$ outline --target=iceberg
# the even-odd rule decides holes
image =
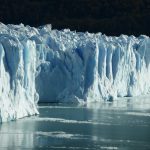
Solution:
[[[134,96],[145,95],[150,93],[150,39],[148,36],[142,35],[138,37],[122,35],[118,37],[108,36],[98,33],[94,34],[86,32],[84,33],[73,31],[66,29],[58,31],[51,28],[51,25],[47,25],[36,28],[28,26],[24,26],[23,24],[17,25],[5,25],[1,23],[0,26],[0,122],[3,122],[20,118],[31,115],[38,114],[37,106],[37,102],[62,102],[77,103],[99,101],[106,100],[111,101],[119,97]]]

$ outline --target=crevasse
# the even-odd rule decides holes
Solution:
[[[75,32],[66,29],[61,31],[51,29],[51,25],[48,25],[37,28],[21,25],[5,25],[1,23],[0,26],[0,116],[1,122],[12,120],[26,116],[35,114],[39,114],[36,107],[38,100],[41,102],[72,102],[70,103],[86,102],[116,99],[118,97],[143,95],[148,94],[150,90],[150,38],[146,36],[142,36],[138,37],[122,35],[119,37],[109,37],[100,33],[95,34]]]

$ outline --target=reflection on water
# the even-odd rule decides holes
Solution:
[[[109,149],[113,150],[118,149],[150,149],[150,97],[145,97],[143,98],[138,98],[130,99],[126,98],[115,101],[111,103],[94,103],[75,106],[77,105],[57,104],[41,104],[39,107],[40,115],[22,119],[17,121],[6,123],[0,125],[0,149],[21,149],[25,148],[34,149],[41,148],[46,149],[50,148],[51,149],[87,149],[91,150],[104,149]]]
[[[24,147],[28,147],[32,148],[34,144],[34,131],[36,130],[35,123],[37,123],[33,121],[31,125],[31,122],[30,124],[26,122],[22,121],[24,120],[20,120],[16,122],[15,121],[1,124],[0,127],[0,149],[6,147],[11,149],[13,146],[18,148],[23,146]]]

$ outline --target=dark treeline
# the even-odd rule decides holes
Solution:
[[[150,0],[2,0],[0,6],[0,21],[6,24],[11,23],[16,24],[23,23],[26,25],[36,26],[40,26],[46,24],[52,24],[53,28],[60,29],[66,28],[70,28],[71,30],[82,31],[96,32],[100,32],[104,33],[108,35],[112,35],[129,34],[127,35],[135,34],[133,35],[145,34],[150,35]]]

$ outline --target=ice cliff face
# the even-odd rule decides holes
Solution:
[[[41,102],[81,102],[85,101],[90,102],[90,101],[111,100],[114,98],[126,96],[134,96],[146,94],[150,93],[150,38],[146,36],[142,36],[138,37],[121,35],[120,37],[108,37],[100,33],[96,34],[71,32],[70,30],[65,30],[61,31],[55,30],[51,30],[51,26],[44,26],[36,29],[28,26],[20,25],[17,26],[0,24],[0,117],[1,121],[11,120],[38,113],[36,108],[36,104],[38,100],[38,96]]]
[[[27,36],[21,35],[22,33],[23,32],[18,29],[22,27],[12,26],[6,26],[2,24],[0,24],[0,122],[4,122],[7,121],[12,120],[26,116],[36,114],[38,113],[36,106],[36,101],[38,100],[38,96],[35,89],[35,83],[36,63],[36,46],[35,42],[31,41]]]
[[[114,98],[126,96],[135,96],[139,95],[146,94],[150,91],[150,41],[149,37],[141,36],[137,38],[133,36],[127,37],[129,36],[122,35],[119,37],[108,37],[99,33],[98,34],[80,33],[72,32],[68,30],[59,31],[55,30],[49,30],[45,27],[38,31],[40,35],[33,39],[37,45],[37,69],[36,88],[39,95],[41,101],[56,101],[67,102],[90,101],[99,101],[103,99],[110,100]]]

